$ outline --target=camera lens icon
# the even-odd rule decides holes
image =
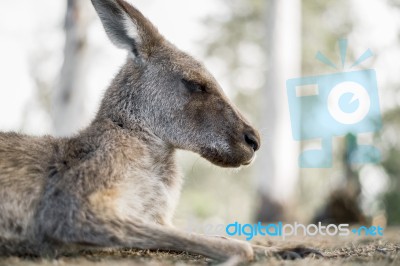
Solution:
[[[354,135],[377,132],[381,127],[381,120],[378,91],[375,71],[371,69],[360,70],[289,79],[286,83],[293,138],[298,141],[309,140],[317,140],[321,142],[321,147],[303,150],[299,157],[299,166],[306,168],[323,168],[332,167],[333,153],[332,141],[334,137],[346,135],[350,133]],[[380,160],[380,153],[374,146],[361,143],[357,143],[357,147],[352,152],[350,163],[363,163],[376,162]]]
[[[332,88],[328,96],[328,110],[333,119],[340,123],[348,125],[355,124],[361,122],[368,115],[370,108],[371,104],[370,97],[368,93],[365,88],[358,83],[350,81],[346,81],[338,84]]]

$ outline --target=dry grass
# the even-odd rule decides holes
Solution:
[[[270,242],[260,241],[259,243],[271,245],[277,245],[283,247],[305,246],[310,248],[314,248],[320,251],[325,256],[322,258],[312,255],[304,259],[292,261],[283,261],[277,258],[270,258],[253,264],[256,265],[308,265],[306,266],[328,265],[400,265],[400,228],[391,228],[390,230],[386,229],[383,237],[365,237],[359,236],[337,237],[312,237],[302,238],[304,237],[291,238],[285,241],[281,240]]]
[[[263,258],[249,265],[308,265],[306,266],[320,265],[400,265],[400,228],[393,228],[390,230],[385,230],[384,237],[376,238],[378,237],[325,237],[291,238],[285,241],[274,239],[266,241],[265,239],[257,239],[253,242],[269,246],[293,247],[300,246],[304,246],[318,249],[324,254],[324,258],[312,255],[304,259],[300,259],[292,261],[286,261],[277,257]],[[197,256],[184,253],[179,253],[155,251],[142,251],[127,249],[117,251],[113,250],[106,251],[84,252],[77,255],[69,256],[63,256],[56,259],[9,257],[0,259],[0,266],[5,265],[30,265],[34,266],[61,265],[97,266],[101,265],[108,266],[119,265],[123,266],[128,265],[141,265],[145,264],[156,265],[202,265],[217,264],[216,262],[201,256]],[[225,265],[235,265],[233,262]]]

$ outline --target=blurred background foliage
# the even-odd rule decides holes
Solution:
[[[299,178],[287,181],[284,176],[268,176],[269,169],[263,166],[265,162],[258,160],[256,166],[238,170],[221,169],[188,152],[178,153],[186,180],[175,219],[178,226],[184,227],[191,223],[199,224],[209,222],[222,223],[255,221],[264,208],[273,208],[284,220],[308,222],[322,220],[333,222],[346,222],[396,225],[400,224],[400,143],[399,139],[400,119],[399,82],[397,73],[400,64],[387,64],[400,53],[400,21],[396,20],[399,12],[400,2],[396,0],[373,1],[367,2],[359,0],[299,1],[300,26],[300,41],[289,45],[301,53],[299,65],[304,76],[333,72],[315,59],[315,54],[320,51],[333,60],[339,59],[337,40],[343,38],[349,38],[348,60],[352,61],[369,47],[376,56],[365,66],[377,69],[384,128],[374,136],[374,143],[381,149],[383,160],[379,165],[349,166],[346,155],[355,137],[350,134],[334,140],[334,167],[327,169],[294,169]],[[12,53],[0,52],[4,63],[0,64],[2,88],[0,92],[0,129],[39,134],[69,135],[88,124],[95,112],[103,92],[125,58],[125,53],[114,48],[108,41],[88,1],[66,0],[61,4],[51,0],[24,1],[25,8],[19,16],[26,18],[21,25],[12,25],[8,23],[19,11],[13,0],[5,0],[0,5],[0,34],[3,49],[24,43]],[[269,37],[275,22],[279,25],[280,17],[272,22],[268,15],[279,0],[226,0],[198,1],[170,0],[132,1],[135,5],[156,24],[167,38],[203,61],[243,113],[259,128],[264,139],[268,139],[269,133],[275,126],[274,121],[267,121],[263,106],[267,103],[262,91],[285,90],[284,86],[271,85],[267,77],[275,67],[271,62]],[[260,182],[273,185],[273,178],[295,188],[288,200],[272,199],[277,205],[268,205],[262,200],[264,192],[259,190]],[[17,88],[26,87],[15,91],[15,95],[5,92],[11,83]],[[394,38],[375,38],[375,32],[385,32]],[[263,146],[264,152],[274,155],[278,150]],[[304,148],[305,144],[287,138],[286,142],[291,142]],[[276,105],[287,105],[286,100],[276,99]],[[283,159],[276,167],[288,167]],[[29,19],[38,23],[29,26]],[[385,27],[394,23],[396,27]],[[287,150],[287,154],[298,152]]]

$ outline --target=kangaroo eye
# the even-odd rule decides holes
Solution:
[[[189,91],[194,92],[206,92],[206,87],[194,81],[186,80],[187,79],[182,79],[182,82]]]

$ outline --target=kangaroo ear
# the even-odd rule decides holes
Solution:
[[[146,17],[135,8],[123,0],[91,0],[102,22],[104,28],[109,38],[117,47],[128,50],[134,57],[145,58],[150,56],[152,50],[161,42],[163,37],[160,35],[158,31]]]

